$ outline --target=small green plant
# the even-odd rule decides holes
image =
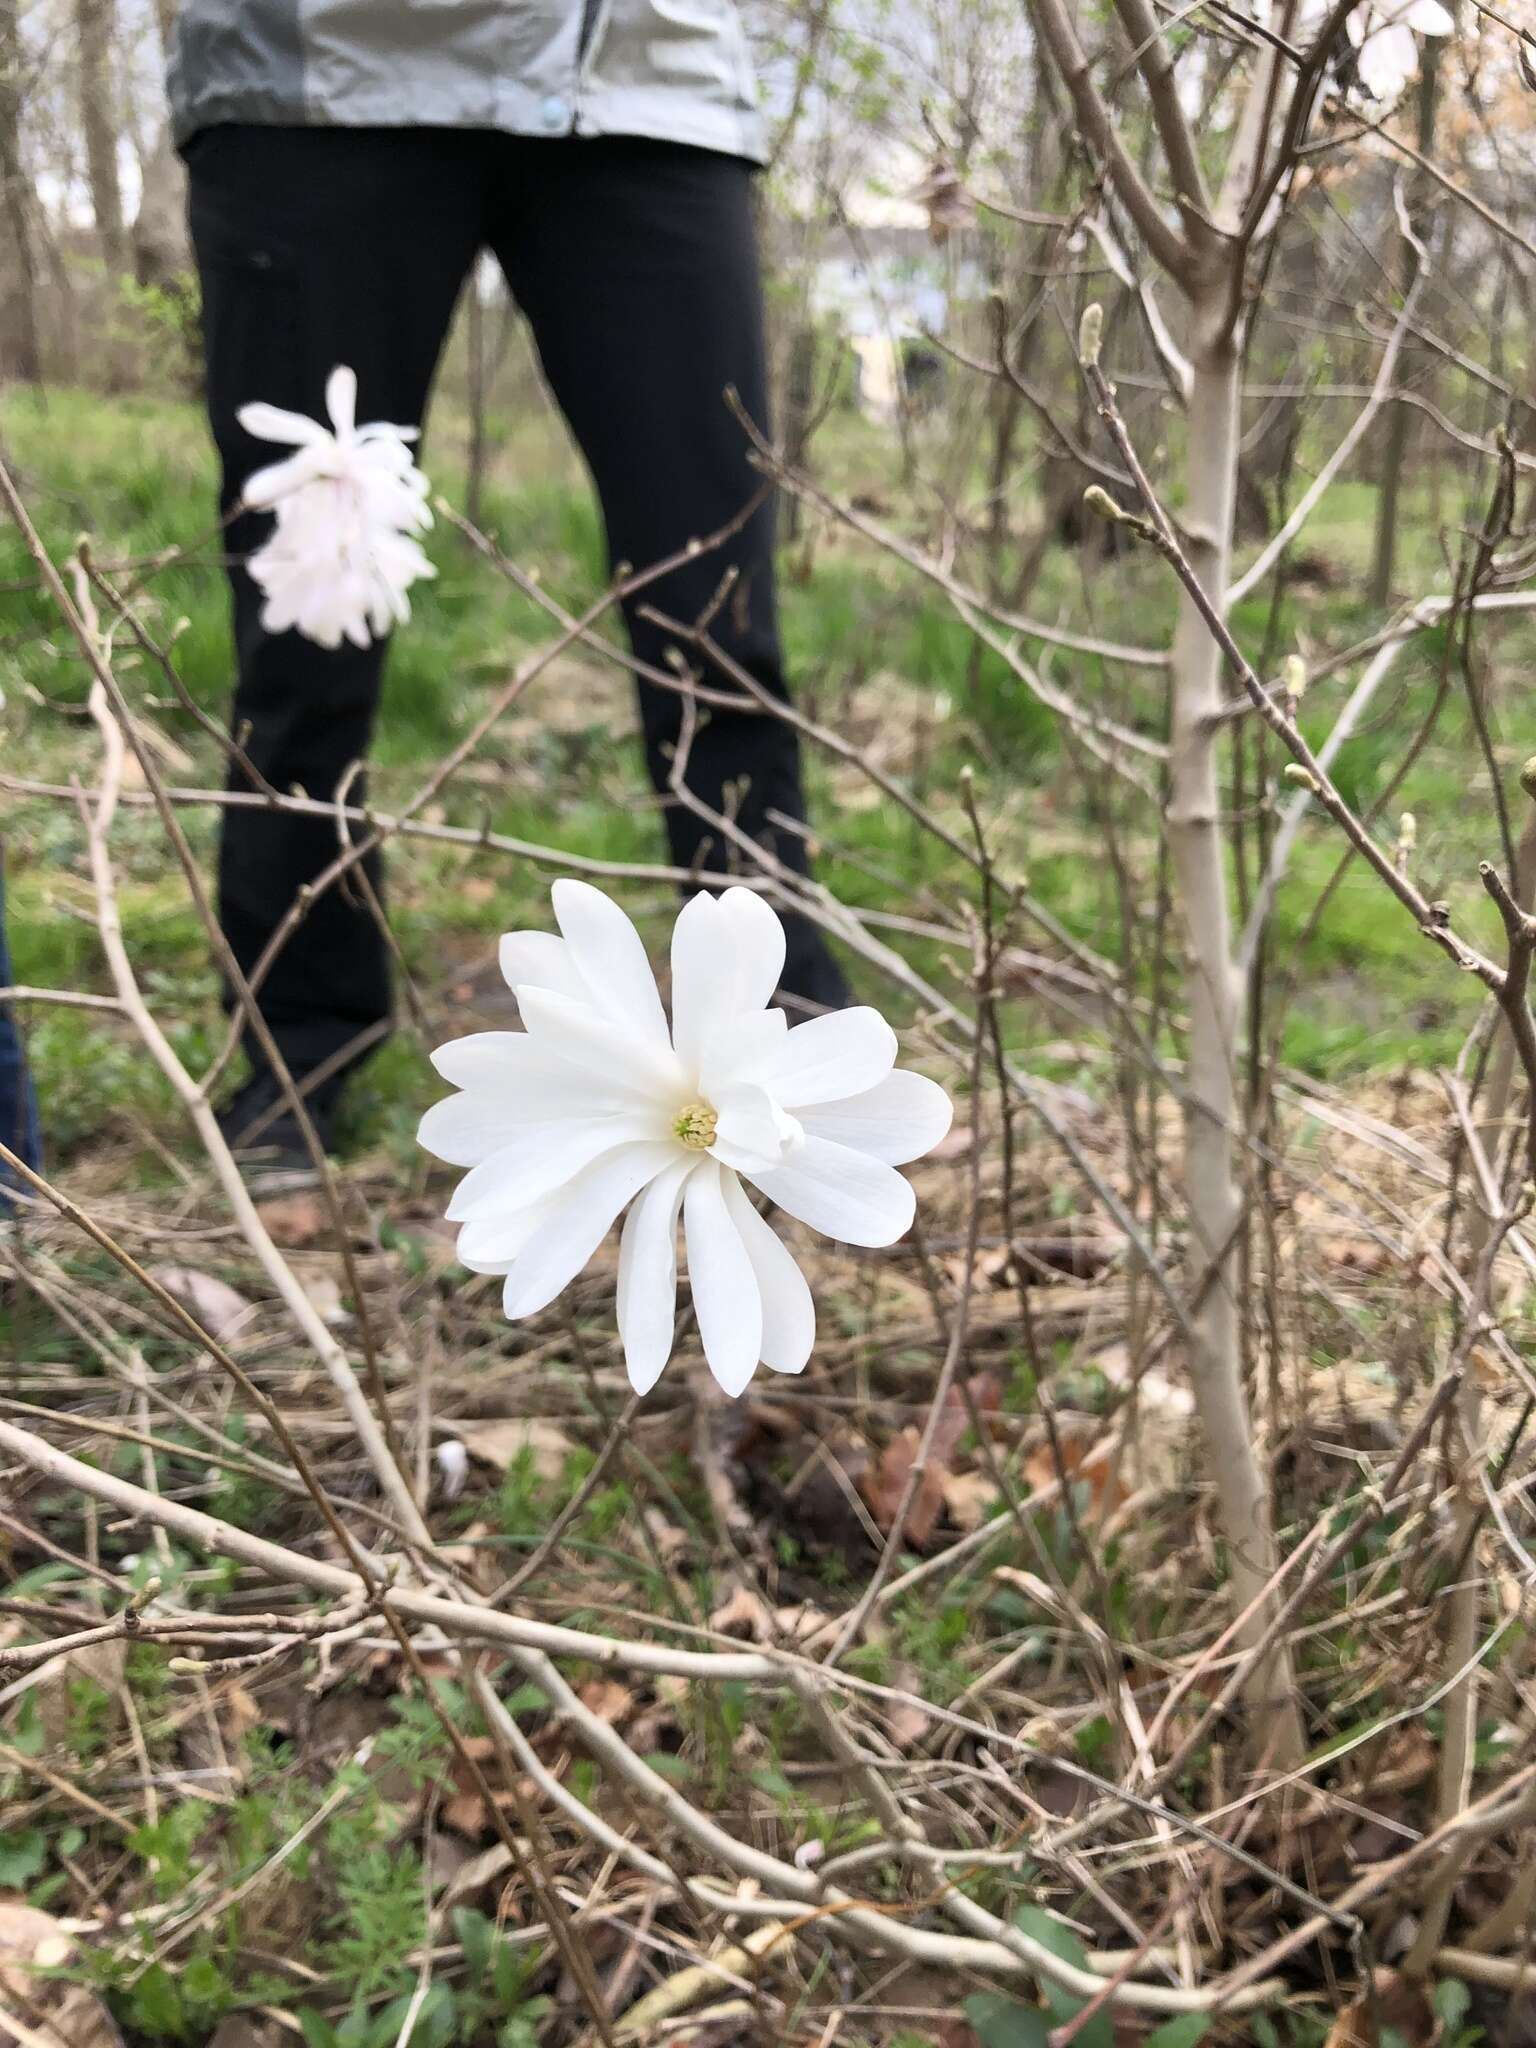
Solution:
[[[538,2023],[550,2005],[545,1997],[531,1996],[528,1989],[541,1963],[540,1951],[515,1948],[483,1914],[462,1908],[452,1914],[453,1930],[464,1955],[461,1981],[439,1976],[422,1991],[418,1984],[400,1991],[378,2010],[360,1997],[342,2019],[335,2022],[310,2007],[298,2014],[307,2048],[392,2048],[414,2007],[412,2042],[422,2048],[530,2048],[536,2048]]]
[[[200,294],[196,276],[185,270],[158,282],[141,283],[131,278],[120,278],[116,284],[124,308],[145,327],[158,352],[177,364],[178,381],[192,394],[200,388],[202,339]]]

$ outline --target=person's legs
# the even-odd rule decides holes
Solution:
[[[26,1064],[18,1023],[12,1007],[0,1001],[0,1142],[34,1170],[42,1165],[37,1105]],[[0,856],[0,988],[12,986],[12,971],[6,935],[3,856]],[[19,1177],[0,1160],[0,1221],[14,1208],[5,1191],[18,1185]]]
[[[486,138],[442,131],[228,126],[206,130],[189,145],[190,219],[203,296],[208,412],[222,468],[221,505],[231,509],[247,476],[281,452],[246,435],[235,415],[246,402],[261,400],[323,419],[325,378],[340,363],[357,371],[359,419],[419,425],[458,291],[483,238]],[[232,722],[254,767],[275,787],[326,799],[369,746],[385,648],[326,650],[292,631],[270,636],[260,626],[261,595],[240,563],[270,531],[268,517],[245,513],[228,528],[238,676]],[[345,1056],[353,1042],[375,1043],[391,1007],[385,944],[358,892],[343,885],[324,892],[293,932],[259,990],[260,1006],[286,1061],[298,1075]],[[220,860],[220,915],[236,958],[248,974],[299,890],[336,855],[334,824],[234,808],[225,815]],[[237,766],[230,786],[248,786]]]
[[[743,160],[683,146],[630,138],[506,140],[490,241],[532,326],[547,379],[585,454],[602,503],[611,560],[642,569],[736,521],[762,490],[744,431],[726,401],[729,388],[755,422],[767,420],[767,379],[750,167]],[[648,664],[666,668],[670,637],[643,613],[647,606],[689,625],[708,608],[728,568],[739,577],[710,628],[721,649],[778,699],[786,695],[776,615],[772,507],[765,499],[727,538],[647,588],[625,611],[632,649]],[[687,786],[713,811],[726,814],[798,872],[807,867],[804,837],[772,823],[772,814],[804,819],[799,750],[794,729],[770,713],[710,713],[701,718],[687,764]],[[816,927],[794,916],[784,979],[785,992],[830,1008],[846,1000],[846,986]],[[640,701],[648,768],[657,790],[665,792],[681,725],[681,698],[661,686],[641,684]],[[665,813],[674,861],[717,871],[744,864],[702,818],[675,801]]]

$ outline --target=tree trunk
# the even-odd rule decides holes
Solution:
[[[1505,1155],[1506,1126],[1515,1084],[1516,1047],[1506,1019],[1501,1014],[1477,1121],[1477,1135],[1495,1172]],[[1519,906],[1529,913],[1536,902],[1536,803],[1532,804],[1517,848],[1514,893]],[[1494,1223],[1483,1201],[1475,1169],[1470,1172],[1471,1195],[1467,1215],[1468,1238],[1474,1260],[1481,1257]],[[1529,1117],[1533,1107],[1528,1105],[1525,1113]]]
[[[130,266],[117,159],[118,130],[112,85],[115,24],[114,0],[75,0],[80,113],[92,210],[104,258],[111,272],[122,272]]]
[[[155,12],[162,54],[168,63],[173,49],[176,22],[179,11],[179,0],[155,0]]]
[[[163,126],[152,149],[143,161],[140,203],[131,234],[134,271],[139,284],[167,290],[181,289],[189,279],[192,262],[186,227],[186,182],[167,126]]]
[[[1254,1449],[1241,1365],[1237,1291],[1242,1199],[1237,1170],[1239,985],[1233,955],[1217,771],[1222,674],[1220,650],[1187,591],[1182,600],[1172,655],[1173,704],[1167,832],[1184,925],[1186,1000],[1189,1014],[1184,1183],[1192,1240],[1191,1376],[1219,1498],[1234,1604],[1240,1612],[1255,1602],[1275,1570],[1276,1559],[1266,1480]],[[1241,338],[1223,317],[1229,289],[1223,277],[1193,306],[1195,334],[1208,337],[1194,353],[1188,431],[1185,525],[1187,553],[1200,584],[1218,603],[1229,581],[1239,437]],[[1274,1648],[1255,1667],[1247,1690],[1259,1749],[1273,1768],[1294,1764],[1303,1749],[1289,1656]],[[1244,1649],[1257,1646],[1269,1628],[1276,1603],[1271,1596],[1239,1630]]]
[[[21,157],[22,65],[18,0],[0,0],[0,379],[11,377],[34,384],[42,382],[42,365],[37,316],[36,263],[33,241],[33,191]]]
[[[783,390],[782,411],[785,460],[790,469],[802,470],[807,462],[816,409],[817,334],[808,312],[795,326],[790,337]],[[804,510],[797,492],[783,492],[779,514],[783,539],[787,546],[799,538]]]
[[[1386,607],[1392,594],[1402,486],[1412,422],[1412,407],[1394,403],[1389,410],[1387,438],[1378,497],[1374,555],[1369,600],[1376,607]],[[1424,156],[1432,154],[1435,134],[1440,43],[1434,38],[1422,39],[1422,64],[1418,93],[1418,150]],[[1421,266],[1421,255],[1415,237],[1421,237],[1429,227],[1421,203],[1411,205],[1412,236],[1404,236],[1401,243],[1402,291],[1410,291]],[[1415,179],[1422,200],[1422,178],[1415,172]],[[1404,361],[1409,352],[1405,343]]]

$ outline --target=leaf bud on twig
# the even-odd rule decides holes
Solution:
[[[1124,523],[1127,516],[1123,509],[1103,487],[1095,484],[1085,490],[1083,500],[1084,506],[1115,524]]]
[[[1103,324],[1103,308],[1099,302],[1091,302],[1085,309],[1081,319],[1079,333],[1079,352],[1081,361],[1088,367],[1097,367],[1100,359]]]

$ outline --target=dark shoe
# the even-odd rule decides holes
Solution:
[[[847,1008],[852,1000],[849,986],[820,929],[801,917],[785,918],[789,941],[785,967],[775,1001],[785,1010],[792,1023],[809,1017]]]
[[[287,1096],[270,1069],[260,1067],[216,1116],[222,1134],[240,1163],[268,1172],[287,1174],[313,1171],[314,1161]],[[344,1077],[335,1074],[310,1086],[302,1074],[293,1076],[323,1151],[330,1153],[334,1148],[336,1121]]]

